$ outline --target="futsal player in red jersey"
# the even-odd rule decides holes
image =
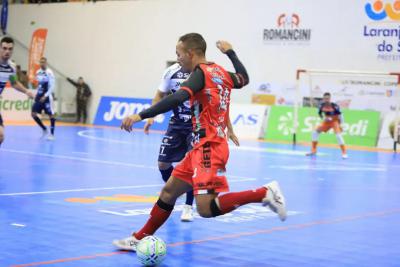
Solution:
[[[229,213],[240,206],[251,203],[261,203],[277,213],[282,221],[286,219],[286,213],[285,200],[277,182],[275,181],[253,190],[220,194],[229,191],[227,179],[225,175],[229,152],[227,140],[225,133],[230,101],[230,93],[233,88],[241,88],[249,83],[249,78],[246,70],[229,43],[225,41],[217,41],[217,47],[231,59],[235,69],[235,73],[229,72],[219,65],[205,60],[206,42],[200,34],[190,33],[180,37],[176,47],[177,59],[181,66],[191,72],[189,78],[181,84],[181,89],[173,94],[166,97],[155,105],[139,113],[128,117],[123,120],[121,128],[130,132],[133,124],[147,118],[151,118],[167,111],[190,99],[192,112],[192,120],[194,136],[194,147],[176,167],[161,192],[158,200],[151,211],[149,219],[142,228],[135,232],[130,237],[112,242],[118,249],[135,251],[138,241],[146,236],[154,234],[157,229],[163,225],[170,215],[179,196],[193,189],[196,201],[198,214],[203,217],[214,217]]]
[[[321,132],[326,132],[332,129],[336,135],[338,143],[342,152],[342,158],[347,159],[348,157],[344,140],[343,138],[341,124],[345,123],[344,122],[344,118],[339,106],[335,103],[331,102],[331,94],[327,91],[323,96],[323,102],[320,104],[318,112],[319,115],[323,121],[313,132],[312,137],[312,145],[311,152],[306,154],[308,156],[316,156],[317,152],[318,139]]]

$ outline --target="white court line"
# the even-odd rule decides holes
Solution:
[[[98,130],[83,130],[76,133],[80,136],[89,139],[98,141],[102,141],[112,143],[129,144],[134,144],[134,142],[132,141],[125,141],[113,139],[107,138],[98,137],[94,136],[88,135],[85,133],[91,132],[95,132]]]
[[[237,146],[229,145],[230,149],[232,150],[245,151],[256,152],[271,153],[289,155],[293,155],[302,156],[307,152],[305,151],[297,151],[281,149],[262,147],[244,146],[242,145],[238,147]],[[77,133],[79,136],[93,140],[101,141],[106,142],[112,143],[131,144],[135,144],[135,140],[129,141],[125,141],[114,139],[99,137],[89,135],[86,133],[95,132],[98,130],[82,130]],[[325,153],[319,153],[322,156],[327,154]]]
[[[50,194],[63,193],[76,192],[97,191],[113,190],[120,189],[131,189],[146,188],[157,187],[161,187],[165,184],[149,184],[151,185],[146,185],[126,186],[114,187],[92,188],[83,188],[73,189],[61,190],[41,191],[29,192],[7,193],[1,193],[0,196],[14,196],[33,195]],[[255,178],[248,178],[244,179],[240,179],[234,180],[229,181],[229,183],[235,183],[240,182],[253,181],[258,180]]]
[[[50,154],[37,152],[25,151],[9,149],[2,149],[2,152],[3,151],[22,154],[39,156],[48,157],[58,159],[63,159],[80,161],[94,163],[99,163],[103,164],[114,165],[130,167],[140,168],[153,169],[157,169],[157,167],[153,166],[142,165],[136,164],[128,163],[113,161],[109,161],[101,160],[86,158],[77,157],[73,156],[59,155]]]
[[[32,155],[39,156],[54,158],[59,159],[64,159],[80,161],[88,162],[93,163],[97,163],[113,165],[132,167],[136,168],[157,169],[158,171],[158,168],[154,166],[142,165],[121,162],[115,161],[109,161],[101,160],[86,158],[68,156],[62,155],[58,155],[43,153],[27,151],[23,151],[10,149],[2,149],[2,151],[5,151],[13,153]],[[253,181],[257,179],[248,177],[232,175],[228,174],[227,176],[230,178],[237,178],[241,180],[239,181]]]
[[[13,223],[9,225],[19,227],[24,227],[27,225],[15,223]]]

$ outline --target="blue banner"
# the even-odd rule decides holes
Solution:
[[[3,34],[6,34],[7,23],[8,19],[8,0],[3,0],[2,3],[1,20],[1,27]]]
[[[104,96],[103,96],[100,101],[94,122],[94,124],[99,125],[114,126],[119,127],[123,119],[124,118],[133,114],[136,114],[147,108],[151,106],[152,99],[132,98]],[[155,122],[150,129],[157,130],[166,130],[168,126],[169,120],[172,113],[168,112],[160,115],[155,118]],[[134,128],[143,128],[145,123],[146,122],[141,122],[134,125]]]

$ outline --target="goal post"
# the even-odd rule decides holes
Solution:
[[[375,111],[380,113],[380,117],[378,121],[380,127],[389,112],[393,118],[391,134],[393,137],[393,149],[396,150],[396,146],[400,141],[400,73],[361,71],[327,70],[309,69],[298,69],[296,73],[296,97],[293,108],[293,143],[295,144],[303,139],[300,134],[305,130],[298,128],[302,125],[299,122],[303,115],[299,116],[299,111],[305,107],[317,107],[321,101],[324,92],[330,92],[334,102],[338,102],[339,106],[353,110]],[[381,128],[377,127],[374,139],[378,142],[379,130]]]

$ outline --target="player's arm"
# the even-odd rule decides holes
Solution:
[[[16,75],[11,75],[9,81],[10,79],[11,86],[15,89],[25,94],[30,98],[34,98],[34,94],[21,83],[18,81]]]
[[[240,89],[249,83],[249,77],[246,69],[242,63],[239,59],[232,47],[232,46],[229,42],[221,40],[217,42],[217,46],[220,50],[220,51],[228,56],[232,63],[235,69],[236,73],[233,73],[229,72],[230,75],[234,83],[234,88]]]
[[[181,88],[176,92],[164,98],[156,104],[147,109],[144,110],[138,114],[131,115],[125,118],[122,123],[121,128],[129,132],[132,130],[132,126],[133,124],[145,119],[154,117],[160,114],[164,113],[177,107],[182,104],[186,101],[192,96],[204,88],[205,82],[204,73],[198,66],[192,73],[187,81],[181,84]]]
[[[158,89],[157,88],[154,98],[152,100],[152,105],[154,105],[156,104],[168,94],[164,92],[163,92]],[[151,126],[154,122],[154,118],[149,118],[146,123],[144,127],[144,133],[147,134],[149,133],[149,130]]]
[[[42,103],[43,102],[50,97],[50,95],[54,92],[55,86],[55,79],[54,74],[50,71],[49,70],[47,74],[49,78],[48,86],[48,90],[47,91],[41,99]]]
[[[333,103],[333,107],[335,111],[335,114],[338,115],[339,120],[339,124],[343,124],[344,122],[344,118],[339,106],[340,105],[338,105],[335,103]]]
[[[318,114],[321,119],[323,119],[323,113],[322,109],[323,105],[321,103],[318,110]]]
[[[228,139],[232,140],[233,142],[236,146],[240,146],[239,140],[235,134],[233,128],[230,118],[229,114],[229,110],[228,109],[227,118],[227,135]]]

